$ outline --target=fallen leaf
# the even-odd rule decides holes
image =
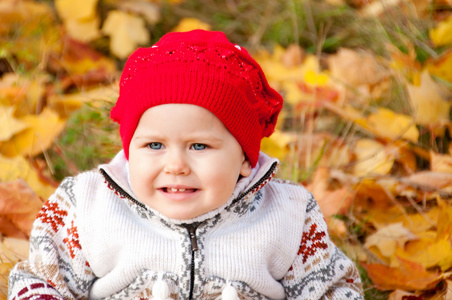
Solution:
[[[427,71],[424,71],[421,75],[421,82],[419,87],[411,84],[408,84],[407,88],[410,100],[414,110],[415,123],[428,126],[439,124],[443,124],[449,122],[449,111],[452,104],[448,102],[439,94],[437,83],[433,81],[433,80]]]
[[[356,157],[356,162],[353,170],[353,174],[357,176],[385,175],[389,173],[394,163],[394,158],[397,156],[390,152],[388,154],[384,145],[374,140],[368,139],[360,139],[354,144],[353,151]]]
[[[411,116],[396,113],[389,109],[379,107],[376,112],[371,114],[364,119],[356,119],[355,123],[376,135],[377,137],[389,139],[393,141],[400,139],[400,138],[417,143],[419,136],[419,132],[415,125]]]
[[[185,32],[197,29],[210,30],[211,26],[208,24],[203,22],[198,19],[194,18],[183,18],[176,27],[171,30],[174,32]]]
[[[11,157],[19,155],[32,156],[39,154],[48,149],[52,144],[55,138],[61,133],[65,126],[65,121],[61,120],[57,114],[52,110],[48,108],[45,108],[42,113],[36,116],[34,115],[28,115],[20,119],[28,128],[15,135],[9,140],[3,144],[0,150],[3,155]]]
[[[157,4],[144,1],[131,1],[129,2],[121,2],[120,4],[121,10],[128,11],[134,14],[142,15],[148,24],[154,25],[160,21],[160,8]]]
[[[96,14],[96,8],[98,0],[79,0],[75,2],[71,0],[55,0],[55,6],[59,15],[63,20],[72,19],[85,19],[94,18]]]
[[[438,197],[437,201],[438,205],[438,210],[439,210],[438,214],[437,225],[437,235],[436,239],[439,240],[446,238],[452,237],[452,205],[451,205],[446,201]]]
[[[122,59],[126,58],[130,54],[136,49],[138,44],[145,44],[149,42],[150,38],[149,33],[146,28],[144,20],[140,17],[131,14],[116,10],[114,10],[109,12],[101,30],[105,34],[110,36],[111,40],[110,45],[110,49],[114,55]]]
[[[303,66],[302,64],[289,67],[283,64],[282,59],[285,53],[286,49],[279,45],[276,45],[273,49],[273,53],[271,54],[267,51],[262,50],[254,54],[253,57],[260,65],[266,75],[269,82],[274,82],[278,83],[289,82],[296,83],[303,78]]]
[[[452,49],[448,49],[450,50],[443,52],[441,56],[438,58],[434,60],[429,60],[426,67],[428,71],[431,75],[436,76],[449,82],[452,83],[452,74],[451,70],[452,66]]]
[[[338,81],[350,86],[355,87],[362,85],[374,85],[390,75],[389,73],[378,60],[374,55],[368,52],[361,51],[361,52],[345,48],[340,48],[337,54],[329,56],[328,61],[329,68],[331,73],[331,77]]]
[[[450,17],[443,21],[439,23],[436,27],[436,28],[431,29],[429,33],[431,41],[432,41],[435,46],[442,46],[451,45],[452,43],[452,16],[450,16]]]
[[[292,144],[298,139],[295,135],[283,132],[279,130],[275,130],[271,136],[267,138],[262,139],[261,144],[261,150],[273,157],[283,160],[290,151],[290,144]]]
[[[425,190],[434,191],[439,189],[448,188],[452,187],[452,174],[448,173],[440,172],[425,171],[421,171],[416,173],[405,178],[401,179],[404,183],[421,188]]]
[[[0,216],[2,220],[0,230],[1,233],[8,236],[23,237],[21,236],[29,237],[33,223],[43,203],[33,190],[21,179],[11,182],[0,183]],[[17,232],[12,232],[11,228],[15,228]]]
[[[430,151],[430,167],[431,171],[436,172],[441,172],[452,173],[452,157],[451,155],[441,154],[435,153],[434,151]]]
[[[361,263],[361,264],[367,272],[367,274],[378,289],[385,290],[394,290],[399,289],[409,291],[429,290],[434,288],[442,279],[441,275],[437,273],[433,273],[426,271],[423,265],[400,258],[400,268],[392,268],[388,266],[380,264],[369,264]]]
[[[312,55],[307,55],[302,64],[303,81],[313,86],[323,86],[329,83],[329,74],[321,70],[320,65],[319,59],[317,56],[310,54]]]
[[[0,299],[5,299],[6,300],[6,296],[8,293],[8,277],[11,270],[14,266],[17,263],[28,258],[29,248],[29,243],[28,239],[22,239],[7,237],[3,237],[0,248],[0,277],[3,279],[0,279]],[[2,295],[6,295],[3,298]]]
[[[412,241],[406,244],[404,248],[398,248],[396,252],[397,257],[401,257],[414,262],[421,264],[424,268],[428,268],[433,267],[438,265],[442,262],[449,259],[452,254],[452,250],[451,245],[447,237],[440,240],[436,240],[430,237],[420,237],[418,240]]]
[[[49,58],[48,67],[53,73],[57,74],[61,77],[65,77],[61,74],[68,74],[68,76],[80,75],[86,82],[92,73],[104,75],[98,80],[90,83],[98,83],[109,80],[114,75],[117,70],[114,61],[106,57],[88,45],[70,38],[65,38],[63,44],[65,49],[61,55],[52,54]],[[62,87],[63,90],[68,87]]]
[[[0,142],[9,140],[13,135],[27,128],[28,126],[24,123],[18,120],[13,116],[15,108],[14,107],[10,107],[0,106],[0,118],[2,121],[2,126],[0,126]]]
[[[368,236],[366,240],[365,245],[367,248],[371,248],[373,246],[377,247],[382,255],[389,258],[395,254],[397,246],[399,247],[403,247],[407,241],[414,240],[418,238],[400,223],[395,223],[381,228],[374,233]]]
[[[92,41],[100,36],[100,32],[99,28],[100,24],[100,19],[96,15],[95,17],[80,19],[66,19],[64,23],[67,32],[71,37],[75,39],[86,43]]]
[[[390,67],[398,73],[403,75],[408,81],[416,84],[420,84],[420,77],[421,65],[417,58],[417,54],[414,45],[407,43],[403,51],[394,45],[388,45],[388,50],[391,56]]]
[[[0,260],[2,261],[7,260],[14,263],[23,260],[27,259],[29,254],[29,241],[27,240],[8,237],[4,237],[1,243]]]
[[[316,172],[312,181],[307,187],[312,193],[315,197],[325,218],[329,218],[336,214],[346,214],[350,206],[353,202],[354,197],[354,193],[349,187],[345,186],[338,189],[329,189],[328,183],[329,175],[329,168],[319,167]]]
[[[43,199],[47,199],[55,191],[55,187],[44,183],[40,178],[36,171],[24,157],[19,156],[12,158],[7,158],[0,155],[0,182],[8,182],[15,181],[18,179],[22,179],[26,181],[28,185],[32,188],[35,193],[39,195]]]
[[[281,61],[283,65],[289,68],[291,67],[295,67],[301,64],[304,59],[304,50],[297,44],[290,44],[287,48],[283,55],[281,57]]]
[[[370,178],[364,178],[355,184],[354,188],[356,192],[356,198],[355,200],[356,204],[363,208],[371,216],[370,223],[383,218],[386,220],[386,217],[394,218],[393,214],[380,214],[380,211],[384,211],[389,212],[388,209],[395,210],[395,214],[398,216],[402,212],[396,207],[392,206],[393,202],[394,186],[397,182],[390,183],[388,184],[379,180]],[[382,226],[389,225],[383,222]],[[371,212],[375,211],[375,215]],[[378,223],[374,223],[378,227]],[[388,222],[392,224],[392,221]]]

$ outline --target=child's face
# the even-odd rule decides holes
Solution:
[[[247,177],[251,172],[250,163],[246,160],[241,146],[220,120],[209,111],[199,106],[184,104],[165,104],[148,109],[142,116],[130,144],[129,153],[130,181],[134,192],[140,201],[170,218],[177,219],[191,219],[221,206],[230,198],[240,174]]]

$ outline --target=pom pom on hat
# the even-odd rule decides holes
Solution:
[[[120,81],[120,91],[116,105],[111,112],[111,118],[120,124],[120,133],[126,157],[128,158],[129,145],[142,114],[148,109],[158,105],[174,103],[198,105],[210,111],[220,119],[239,143],[252,166],[256,165],[258,159],[261,139],[272,134],[283,102],[281,95],[270,87],[261,68],[245,49],[229,42],[224,33],[198,30],[187,32],[176,32],[166,34],[151,48],[140,48],[133,53],[126,62]]]

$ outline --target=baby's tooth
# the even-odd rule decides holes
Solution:
[[[179,190],[175,188],[171,188],[172,193],[173,192],[177,192]]]
[[[183,188],[178,190],[180,191],[178,192],[183,192],[187,189]]]

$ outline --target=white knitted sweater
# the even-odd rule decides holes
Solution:
[[[128,166],[124,155],[121,151],[111,163],[100,166],[98,172],[91,171],[64,180],[55,193],[43,207],[38,216],[30,239],[31,245],[29,260],[17,264],[9,276],[9,299],[248,299],[363,299],[360,278],[354,265],[329,239],[324,219],[314,198],[302,186],[272,178],[278,162],[261,153],[258,165],[249,177],[240,179],[229,201],[221,207],[188,222],[169,219],[136,200],[128,181]]]

